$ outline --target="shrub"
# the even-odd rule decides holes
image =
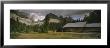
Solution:
[[[20,34],[17,32],[11,32],[10,34],[10,38],[13,39],[18,38],[16,37]]]

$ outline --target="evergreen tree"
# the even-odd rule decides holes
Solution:
[[[101,10],[93,10],[95,11],[91,12],[89,16],[87,17],[86,18],[87,23],[100,23],[101,21]]]

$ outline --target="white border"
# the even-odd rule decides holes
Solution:
[[[107,45],[107,4],[4,4],[4,45]],[[101,39],[10,39],[10,9],[89,9],[87,10],[92,9],[101,9]]]

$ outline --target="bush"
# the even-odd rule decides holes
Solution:
[[[11,32],[10,34],[10,38],[13,39],[18,38],[16,37],[20,34],[17,32]]]

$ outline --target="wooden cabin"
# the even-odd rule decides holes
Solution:
[[[78,22],[74,23],[68,23],[63,26],[63,32],[101,32],[101,24],[99,23],[91,23],[87,24],[86,22]]]

